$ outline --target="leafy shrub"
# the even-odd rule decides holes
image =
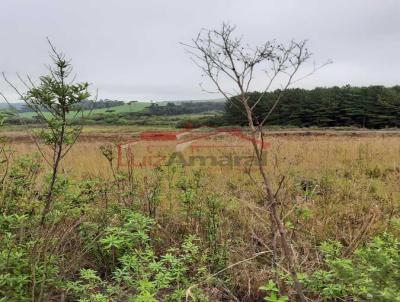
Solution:
[[[226,126],[227,124],[223,117],[219,115],[215,115],[213,116],[195,117],[193,118],[180,120],[176,125],[177,128],[197,128],[205,126],[214,127],[222,126]]]
[[[265,285],[259,288],[262,291],[266,292],[268,295],[264,297],[265,302],[266,301],[273,302],[283,302],[288,301],[288,297],[286,296],[282,296],[279,294],[279,290],[276,284],[271,280],[269,280],[269,282],[265,284]]]
[[[44,294],[61,285],[57,263],[57,255],[52,255],[45,257],[32,253],[33,248],[40,244],[40,239],[27,238],[23,240],[16,235],[25,229],[29,223],[27,215],[20,215],[15,214],[11,215],[0,215],[0,302],[13,301],[17,302],[41,300]]]
[[[337,242],[325,242],[321,247],[325,257],[326,269],[321,269],[304,278],[303,282],[309,290],[316,294],[320,295],[326,300],[348,300],[349,297],[354,301],[376,301],[389,302],[400,301],[400,244],[399,240],[390,235],[386,234],[375,238],[364,247],[358,248],[351,259],[341,257],[342,245]]]
[[[183,242],[180,248],[171,248],[165,254],[157,256],[152,244],[153,239],[150,234],[155,224],[154,220],[135,211],[125,211],[122,225],[107,227],[105,234],[99,240],[103,252],[108,255],[115,264],[110,278],[101,278],[99,272],[89,268],[81,268],[79,279],[68,283],[67,290],[71,295],[76,297],[80,302],[93,301],[99,302],[104,301],[132,301],[136,302],[169,301],[181,301],[185,296],[185,290],[196,280],[204,275],[207,270],[202,264],[205,260],[199,252],[199,248],[196,244],[197,238],[190,236]]]

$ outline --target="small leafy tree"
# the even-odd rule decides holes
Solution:
[[[18,76],[21,81],[24,85],[27,91],[22,92],[3,75],[6,82],[18,93],[20,97],[32,111],[34,111],[43,123],[43,127],[37,134],[40,139],[52,150],[48,156],[38,145],[41,154],[52,169],[49,185],[45,194],[43,211],[41,217],[41,225],[43,225],[51,207],[54,188],[62,159],[65,157],[77,140],[82,130],[82,125],[77,125],[77,117],[83,113],[78,106],[82,101],[87,100],[90,96],[88,89],[89,83],[75,83],[72,75],[72,65],[62,52],[57,51],[55,47],[48,41],[51,49],[50,54],[53,65],[49,67],[49,74],[39,78],[39,83],[35,84],[29,76],[27,76],[27,82]]]

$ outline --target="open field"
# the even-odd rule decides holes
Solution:
[[[323,226],[332,232],[318,231],[322,239],[334,238],[342,240],[351,236],[352,214],[361,219],[371,211],[378,211],[380,216],[373,221],[377,228],[387,225],[388,221],[384,214],[391,208],[391,215],[398,211],[400,195],[400,133],[395,131],[365,131],[361,132],[309,131],[276,131],[267,134],[266,138],[270,146],[268,150],[268,172],[277,183],[285,175],[285,188],[284,193],[290,203],[303,202],[313,207],[313,214],[327,216],[322,218],[331,221],[332,215],[337,218],[342,216],[343,220],[340,224],[336,218]],[[111,127],[102,129],[88,128],[63,164],[64,173],[72,177],[97,177],[110,178],[112,175],[108,160],[101,154],[100,147],[107,144],[127,142],[135,138],[142,131],[154,130],[154,128],[127,128]],[[203,180],[211,188],[216,182],[221,190],[220,193],[226,196],[231,195],[228,188],[233,182],[241,188],[240,182],[248,183],[250,179],[244,170],[221,168],[218,173],[212,173]],[[10,145],[15,152],[14,156],[36,152],[37,148],[28,138],[22,134]],[[310,198],[304,202],[304,192],[298,191],[300,184],[305,181],[310,181],[314,191]],[[147,169],[136,169],[139,174],[152,173]],[[244,185],[242,195],[250,194]],[[201,167],[202,171],[207,174],[207,167]],[[348,223],[349,228],[343,227]],[[12,134],[5,132],[5,136]]]
[[[399,79],[400,1],[302,1],[300,5],[286,1],[114,1],[24,1],[4,0],[1,7],[2,41],[0,96],[0,302],[400,302],[400,90]]]
[[[68,155],[62,165],[63,177],[69,178],[57,195],[58,201],[54,204],[53,213],[60,222],[54,225],[53,232],[71,231],[62,251],[63,259],[60,263],[64,278],[71,279],[83,267],[93,267],[108,281],[102,261],[106,261],[112,266],[113,257],[117,257],[123,251],[115,248],[115,256],[102,255],[109,260],[99,260],[99,254],[79,239],[79,231],[104,223],[115,224],[120,218],[120,209],[135,209],[155,220],[158,229],[151,234],[158,238],[154,246],[154,253],[164,253],[167,247],[177,247],[189,235],[195,235],[199,242],[204,258],[198,259],[199,263],[207,258],[204,269],[211,273],[259,253],[261,256],[231,268],[199,287],[213,301],[229,301],[233,296],[240,301],[259,301],[263,294],[257,289],[267,280],[275,279],[284,294],[290,297],[294,296],[293,290],[285,285],[284,281],[276,277],[273,266],[285,271],[283,259],[279,251],[269,250],[277,235],[271,229],[271,223],[267,211],[262,205],[263,194],[257,172],[253,170],[249,173],[245,166],[233,169],[229,167],[201,167],[163,166],[159,168],[145,167],[122,168],[118,173],[116,165],[116,149],[112,149],[112,166],[101,151],[101,146],[118,142],[128,142],[144,131],[157,130],[153,127],[87,127],[80,140]],[[272,179],[281,203],[281,213],[289,232],[289,236],[297,252],[296,259],[301,265],[301,273],[309,274],[322,267],[323,255],[319,249],[322,243],[328,240],[335,240],[344,246],[344,255],[349,255],[373,237],[387,231],[399,237],[398,224],[400,220],[400,131],[326,131],[282,130],[267,132],[267,170]],[[8,128],[1,134],[9,139],[14,161],[23,154],[34,154],[36,147],[22,130]],[[20,214],[31,212],[40,205],[30,197],[20,200]],[[308,288],[305,293],[315,301],[322,301],[321,295]],[[234,145],[236,140],[220,137],[209,139]],[[42,168],[36,178],[40,179],[47,168],[40,158]],[[31,191],[40,191],[44,181],[38,181]],[[56,297],[60,291],[50,286],[49,293]],[[213,151],[209,147],[204,155],[209,156]],[[195,281],[185,281],[186,288]],[[73,231],[78,220],[82,225]],[[178,131],[174,129],[157,129],[162,131]],[[274,257],[281,259],[274,263]],[[206,273],[202,278],[208,278]]]
[[[381,130],[372,130],[364,129],[358,130],[346,128],[319,129],[317,128],[286,128],[276,127],[274,128],[267,128],[265,132],[267,136],[276,137],[349,137],[400,137],[400,130],[395,129]],[[138,136],[142,131],[181,131],[168,125],[162,126],[156,125],[144,126],[128,125],[126,126],[101,125],[97,126],[85,126],[79,141],[119,142],[123,142]],[[29,132],[40,126],[30,125],[26,127],[22,126],[8,126],[0,128],[0,134],[13,142],[32,142],[32,136]],[[185,115],[180,115],[180,119],[185,118]],[[187,115],[192,117],[197,115]]]

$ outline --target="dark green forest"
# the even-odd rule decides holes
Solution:
[[[202,113],[206,112],[217,111],[224,111],[224,102],[211,102],[213,101],[208,102],[202,101],[204,102],[184,102],[177,104],[170,102],[163,106],[158,105],[160,104],[153,103],[148,107],[146,108],[145,112],[151,115],[170,115],[191,114]]]
[[[283,91],[277,90],[267,93],[253,92],[249,94],[249,104],[253,105],[260,97],[260,100],[254,109],[254,121],[257,126],[268,113],[277,99],[281,96],[277,105],[264,125],[295,127],[351,127],[375,129],[400,127],[400,86],[388,87],[381,86],[353,87],[348,85],[343,87],[317,88],[310,90],[296,88]],[[89,124],[142,125],[150,125],[167,124],[171,126],[184,127],[189,124],[194,127],[209,126],[242,126],[247,124],[247,120],[240,102],[233,98],[225,102],[208,101],[198,102],[188,102],[160,104],[154,103],[136,112],[124,111],[129,109],[99,113],[95,111],[83,118],[78,119],[78,123]],[[97,102],[85,101],[78,105],[80,110],[110,108],[127,104],[121,101],[102,100]],[[7,117],[5,124],[19,124],[23,122],[29,124],[39,124],[43,122],[36,116],[29,118],[16,115]],[[24,112],[23,108],[18,112]]]
[[[362,87],[342,86],[344,87],[316,88],[311,90],[299,89],[290,89],[284,92],[277,106],[266,122],[266,125],[275,125],[305,127],[315,126],[320,127],[333,127],[352,126],[364,128],[375,128],[396,127],[400,127],[400,86],[389,87],[377,86]],[[261,97],[260,101],[255,108],[255,123],[259,124],[270,110],[281,93],[280,89],[263,95],[259,92],[254,92],[249,95],[250,100],[249,103],[254,104]],[[246,125],[246,117],[243,113],[241,104],[233,98],[228,102],[226,102],[224,118],[226,123],[232,125]]]

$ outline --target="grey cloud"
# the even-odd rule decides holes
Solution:
[[[37,76],[45,72],[44,64],[48,63],[48,49],[45,38],[47,36],[72,59],[79,79],[91,82],[94,88],[99,88],[99,97],[131,99],[169,99],[212,98],[217,97],[201,91],[197,84],[203,80],[199,71],[188,58],[179,42],[189,41],[203,27],[217,27],[225,20],[238,25],[238,31],[251,43],[261,43],[267,39],[288,40],[309,38],[311,50],[315,53],[315,60],[322,62],[329,58],[334,60],[334,64],[322,70],[316,75],[298,84],[303,87],[327,86],[348,84],[357,85],[383,84],[394,85],[399,83],[400,59],[398,55],[400,47],[400,28],[398,18],[400,11],[400,0],[339,0],[331,1],[309,0],[247,0],[205,0],[201,1],[177,0],[149,0],[145,1],[123,0],[114,1],[100,0],[34,0],[2,0],[0,4],[0,40],[2,44],[0,51],[0,71],[27,73]],[[12,95],[11,91],[1,82],[0,90]]]

